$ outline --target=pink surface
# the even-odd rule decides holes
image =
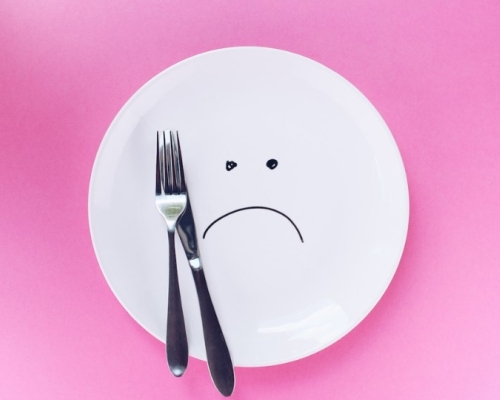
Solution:
[[[184,378],[175,380],[167,370],[162,344],[145,332],[124,311],[105,283],[92,249],[87,220],[87,192],[93,160],[104,133],[121,106],[147,80],[175,62],[204,51],[230,46],[253,45],[281,48],[316,59],[349,79],[374,103],[390,127],[401,150],[410,184],[411,218],[407,246],[394,281],[377,307],[354,331],[328,349],[300,361],[276,367],[250,369],[238,368],[235,399],[500,399],[500,3],[493,0],[399,2],[395,0],[367,1],[192,1],[55,1],[5,0],[0,3],[0,268],[0,399],[219,399],[203,362],[192,359]]]

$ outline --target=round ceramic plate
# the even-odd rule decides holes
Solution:
[[[378,302],[396,271],[406,239],[409,210],[407,183],[401,158],[390,131],[374,107],[352,84],[326,67],[307,58],[284,51],[251,47],[225,49],[201,54],[168,68],[143,86],[122,108],[104,137],[93,168],[89,198],[89,217],[93,243],[102,270],[117,299],[136,321],[159,340],[165,341],[168,277],[168,241],[165,223],[155,206],[155,151],[157,130],[179,130],[185,169],[208,284],[235,366],[268,366],[296,360],[326,348],[354,328]],[[180,241],[176,244],[181,293],[191,356],[206,360],[200,315],[194,283]],[[218,218],[241,208],[223,219]]]

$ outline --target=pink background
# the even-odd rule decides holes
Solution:
[[[500,3],[496,0],[433,1],[363,0],[337,1],[215,0],[151,1],[2,0],[0,4],[0,399],[220,399],[212,385],[204,362],[193,359],[183,379],[172,378],[166,366],[163,345],[140,328],[122,308],[105,283],[93,252],[87,220],[87,196],[92,164],[102,137],[117,112],[131,95],[151,77],[184,58],[216,48],[245,45],[269,46],[296,52],[323,63],[355,84],[376,106],[392,130],[405,162],[410,189],[411,217],[407,245],[395,279],[374,311],[350,334],[322,352],[293,363],[275,367],[250,369],[238,368],[235,399],[481,399],[500,399]]]

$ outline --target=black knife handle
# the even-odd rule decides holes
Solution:
[[[208,289],[204,273],[202,268],[192,268],[193,275],[199,300],[207,358],[208,365],[213,382],[221,394],[225,396],[230,396],[233,392],[235,384],[234,371],[232,362],[227,345],[216,314]]]
[[[175,231],[168,231],[169,245],[169,278],[168,301],[167,327],[166,338],[166,354],[169,367],[174,376],[179,377],[183,374],[187,367],[188,361],[188,345],[180,293],[177,269],[175,247]]]

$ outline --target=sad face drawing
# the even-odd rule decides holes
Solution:
[[[205,239],[207,233],[212,226],[223,219],[229,216],[238,212],[254,210],[265,210],[269,211],[274,212],[282,216],[288,220],[296,230],[299,237],[302,242],[304,241],[299,229],[290,217],[278,210],[269,207],[261,206],[246,206],[248,207],[239,208],[231,211],[219,217],[215,220],[207,227],[203,233],[203,238]],[[270,159],[266,162],[266,166],[271,170],[274,170],[278,165],[278,161],[275,159]],[[226,161],[226,170],[230,171],[237,167],[237,163],[234,161]]]

